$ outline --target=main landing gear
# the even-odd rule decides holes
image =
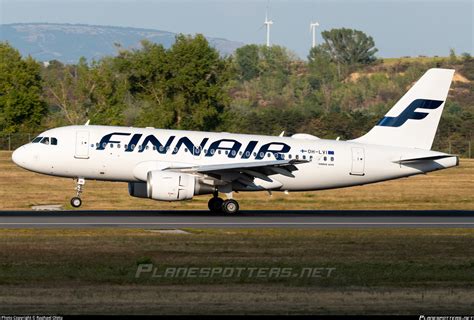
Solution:
[[[239,209],[239,205],[237,201],[233,199],[231,199],[223,200],[222,198],[218,197],[218,193],[214,192],[213,196],[214,197],[209,200],[208,204],[209,210],[213,213],[219,213],[234,214],[238,213]]]
[[[78,178],[77,181],[75,191],[76,189],[76,196],[71,199],[70,202],[71,205],[76,208],[80,207],[82,204],[81,196],[83,189],[83,187],[85,183],[85,179],[83,178]]]

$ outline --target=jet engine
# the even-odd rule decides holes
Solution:
[[[147,182],[137,182],[129,183],[129,194],[134,197],[145,198],[149,198],[162,201],[176,201],[192,199],[194,195],[203,194],[209,194],[215,191],[213,187],[202,183],[194,176],[189,174],[169,171],[150,171],[147,175]]]

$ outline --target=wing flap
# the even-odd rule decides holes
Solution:
[[[268,184],[275,184],[276,181],[268,176],[279,174],[289,177],[295,177],[291,172],[298,170],[295,164],[306,163],[310,161],[304,160],[298,160],[295,159],[291,160],[256,161],[248,162],[244,162],[224,164],[220,164],[197,166],[193,166],[177,168],[169,168],[165,170],[177,171],[205,175],[224,182],[230,182],[237,181],[244,185],[249,185],[256,179],[264,181]]]

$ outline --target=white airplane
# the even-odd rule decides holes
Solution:
[[[165,201],[176,201],[192,199],[194,195],[213,194],[207,205],[211,211],[232,214],[239,212],[239,205],[232,197],[233,191],[302,191],[327,189],[361,185],[420,174],[456,166],[460,163],[457,156],[430,150],[445,103],[454,71],[446,69],[430,69],[419,80],[368,133],[358,139],[347,141],[321,139],[307,134],[296,134],[291,137],[205,132],[93,125],[68,126],[47,130],[27,144],[14,151],[12,158],[16,164],[26,169],[43,174],[77,179],[76,196],[71,199],[71,206],[81,207],[81,196],[86,179],[127,182],[130,196]],[[227,194],[226,201],[219,197],[219,193]]]

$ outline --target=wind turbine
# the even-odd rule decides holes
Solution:
[[[316,27],[319,27],[319,23],[317,22],[311,22],[310,25],[310,32],[312,32],[312,47],[313,49],[316,45]]]
[[[273,21],[268,19],[268,8],[267,8],[265,17],[264,26],[266,26],[266,46],[269,47],[270,47],[270,28],[273,23]]]

